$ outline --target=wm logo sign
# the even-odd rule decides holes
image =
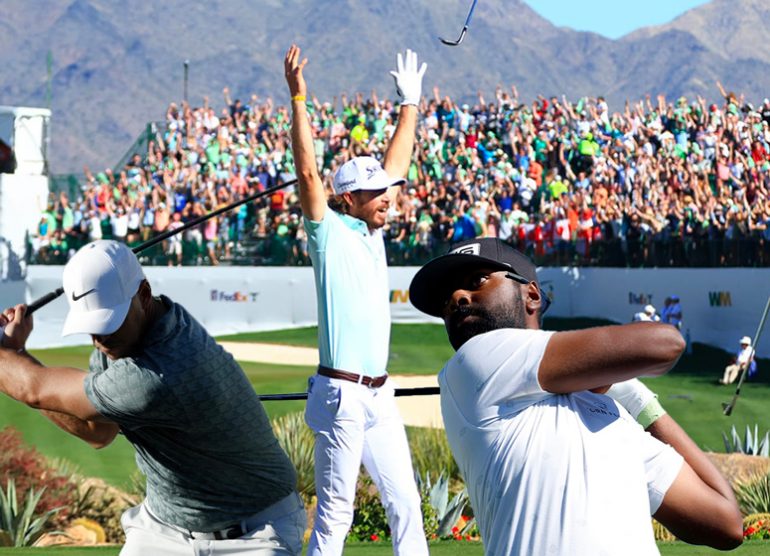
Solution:
[[[709,303],[711,307],[731,307],[731,296],[729,291],[727,292],[709,292]]]
[[[390,303],[409,303],[409,290],[402,290],[394,289],[396,290],[391,290],[390,295]]]

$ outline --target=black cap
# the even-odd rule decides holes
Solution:
[[[531,282],[538,283],[535,266],[531,259],[506,243],[496,238],[477,238],[454,244],[448,254],[436,258],[424,265],[415,275],[410,285],[410,300],[417,309],[432,316],[440,317],[445,300],[452,293],[449,289],[452,280],[456,278],[457,271],[483,267],[509,271],[519,275]]]

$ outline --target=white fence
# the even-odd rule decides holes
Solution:
[[[651,303],[660,310],[666,297],[676,293],[681,299],[684,318],[683,332],[689,331],[692,340],[734,351],[741,336],[754,334],[770,291],[770,269],[640,269],[542,268],[539,274],[543,289],[554,300],[548,316],[567,317],[597,317],[625,323],[646,304]],[[312,268],[307,267],[146,267],[145,272],[156,293],[163,293],[181,303],[214,335],[220,334],[315,325],[317,316]],[[33,266],[28,269],[26,284],[17,282],[0,283],[0,303],[3,307],[17,302],[35,299],[60,286],[62,268],[54,266]],[[61,297],[35,314],[35,330],[30,340],[30,348],[89,343],[88,336],[61,337],[60,332],[67,305]],[[418,312],[408,301],[408,287],[417,267],[395,267],[390,269],[391,303],[393,322],[440,322]],[[764,338],[758,343],[758,354],[770,358],[770,339]]]

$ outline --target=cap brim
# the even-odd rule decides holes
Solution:
[[[401,186],[405,184],[406,180],[402,178],[397,179],[393,180],[392,178],[388,177],[388,179],[379,181],[371,180],[375,183],[367,183],[366,186],[352,190],[354,191],[359,190],[376,191],[385,190],[391,187],[396,186]]]
[[[472,268],[487,267],[500,270],[514,270],[511,265],[481,256],[466,254],[449,254],[434,259],[426,264],[415,274],[410,285],[409,296],[412,303],[418,310],[435,317],[440,317],[445,301],[451,293],[450,287],[454,272],[463,268]]]
[[[126,317],[132,300],[129,300],[115,307],[107,309],[99,309],[86,312],[70,311],[65,320],[62,331],[62,336],[77,334],[102,335],[112,334],[119,329]]]

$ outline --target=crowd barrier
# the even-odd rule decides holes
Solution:
[[[676,294],[680,297],[683,314],[682,333],[691,340],[735,351],[741,336],[754,334],[770,291],[770,269],[738,268],[692,269],[628,269],[565,267],[544,267],[538,271],[543,289],[553,302],[548,315],[555,317],[592,317],[627,323],[645,305],[652,304],[660,311],[666,297]],[[165,294],[182,304],[214,335],[251,331],[271,330],[314,325],[317,321],[314,280],[311,267],[144,267],[155,293]],[[61,285],[61,266],[30,266],[25,282],[0,281],[0,302],[3,306],[36,299]],[[38,348],[89,343],[89,337],[82,335],[61,338],[60,331],[67,308],[65,299],[61,297],[35,313],[35,330],[29,340],[29,347]],[[418,267],[390,267],[390,298],[393,323],[441,322],[417,311],[409,302],[408,286]],[[770,338],[760,338],[757,351],[760,357],[770,357]]]

